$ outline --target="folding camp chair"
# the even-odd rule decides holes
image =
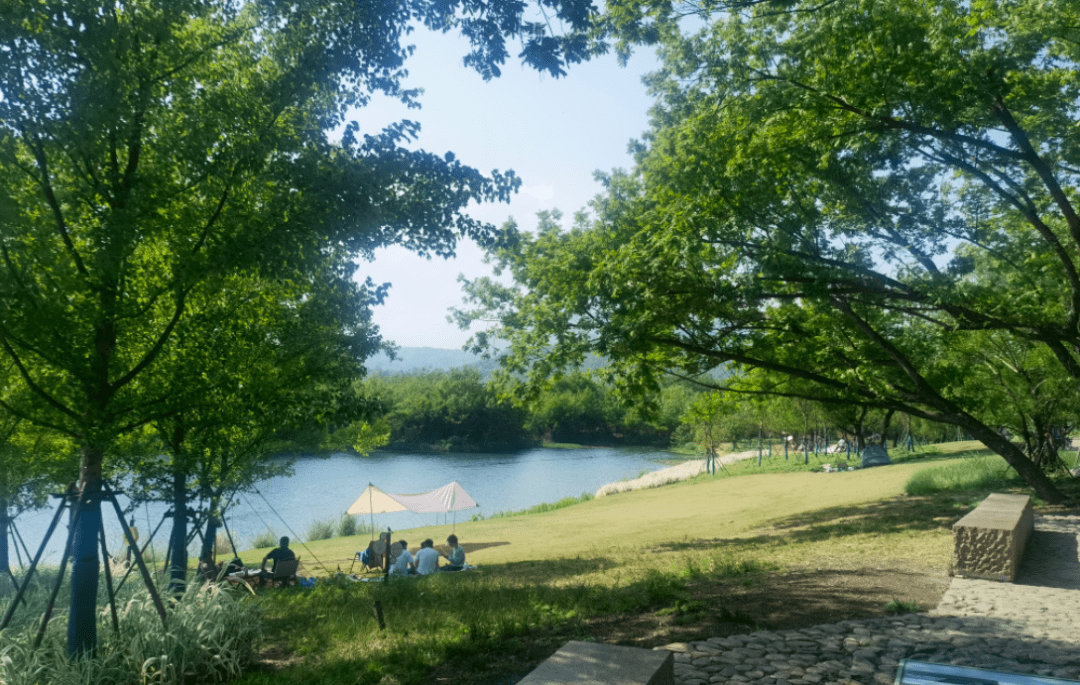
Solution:
[[[272,578],[268,579],[271,587],[278,586],[283,587],[287,587],[297,581],[297,574],[300,561],[299,557],[293,559],[277,561],[274,566]]]
[[[353,565],[358,559],[363,565],[363,570],[366,572],[370,571],[379,572],[384,569],[384,556],[390,547],[389,541],[390,533],[381,533],[378,540],[372,540],[368,545],[367,549],[356,553],[353,559]],[[350,565],[350,573],[352,569],[352,565]]]

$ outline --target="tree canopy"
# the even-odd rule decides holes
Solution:
[[[195,303],[213,302],[242,321],[252,294],[230,287],[237,275],[294,284],[310,297],[320,280],[338,281],[352,277],[352,259],[370,257],[377,246],[399,244],[424,254],[449,255],[461,234],[485,241],[492,231],[463,212],[469,201],[505,200],[518,184],[513,172],[482,174],[454,158],[406,148],[418,127],[407,120],[378,131],[363,131],[347,114],[379,92],[415,105],[418,93],[402,86],[412,24],[462,32],[471,42],[465,61],[490,79],[509,56],[508,41],[520,41],[522,61],[556,76],[591,50],[585,34],[593,6],[580,0],[541,0],[538,4],[564,24],[566,33],[552,34],[548,23],[528,21],[523,3],[401,1],[397,2],[171,0],[165,1],[15,0],[0,11],[0,353],[12,369],[0,391],[0,408],[69,437],[82,449],[80,490],[92,499],[100,486],[105,455],[120,435],[176,414],[192,398],[167,380],[182,341],[201,335]],[[69,650],[74,653],[93,649],[97,566],[96,533],[100,511],[95,500],[82,507],[75,539]],[[378,300],[380,289],[369,285],[363,307]]]
[[[470,284],[475,309],[462,317],[500,317],[500,334],[514,341],[512,366],[541,375],[584,354],[599,353],[614,361],[613,372],[627,388],[648,386],[667,370],[693,378],[724,365],[763,369],[788,380],[769,392],[889,411],[957,426],[997,451],[1049,502],[1062,497],[1043,472],[1001,434],[969,380],[980,361],[949,352],[988,332],[1040,348],[1056,363],[1056,373],[1080,382],[1080,218],[1077,213],[1080,30],[1075,2],[909,0],[818,3],[787,1],[680,4],[698,17],[682,22],[672,3],[611,2],[606,19],[626,48],[640,42],[658,43],[664,66],[648,80],[657,100],[633,170],[601,175],[606,189],[568,230],[546,224],[533,236],[510,228],[491,252],[498,267],[511,272],[514,287],[489,280]]]

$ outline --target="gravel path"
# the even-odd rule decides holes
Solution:
[[[1015,583],[1010,583],[954,578],[936,609],[930,613],[843,622],[804,629],[754,633],[658,647],[675,653],[675,681],[680,685],[722,683],[768,685],[892,685],[899,661],[909,659],[1080,680],[1080,517],[1036,517],[1034,535]]]

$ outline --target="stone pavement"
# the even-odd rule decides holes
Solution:
[[[675,681],[680,685],[703,685],[710,682],[740,685],[892,685],[899,662],[902,658],[1080,680],[1080,517],[1035,516],[1035,532],[1014,583],[954,578],[936,609],[928,614],[911,614],[895,617],[845,621],[798,630],[766,631],[657,647],[675,652]]]

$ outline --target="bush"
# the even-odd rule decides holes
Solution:
[[[37,591],[26,596],[28,605],[16,614],[21,619],[4,631],[3,646],[0,650],[0,684],[17,685],[94,683],[104,685],[127,685],[131,683],[152,683],[164,685],[198,682],[222,682],[240,677],[244,666],[252,662],[261,642],[263,620],[257,604],[249,601],[228,585],[191,583],[180,601],[167,603],[168,630],[163,630],[161,620],[146,589],[138,581],[129,581],[116,599],[120,636],[114,632],[109,611],[99,611],[97,656],[92,659],[70,660],[66,654],[67,621],[63,612],[55,612],[39,649],[32,648],[36,624],[43,612],[51,580],[46,573],[39,583],[30,583]],[[65,581],[62,592],[68,594],[71,586]],[[101,596],[98,604],[107,607],[107,598]]]
[[[310,541],[330,539],[334,536],[336,529],[335,522],[331,519],[325,520],[317,520],[312,522],[308,529],[307,540]]]
[[[276,547],[279,541],[279,536],[272,531],[269,530],[257,535],[252,542],[252,547],[256,549]]]
[[[356,536],[358,527],[356,517],[352,515],[346,514],[340,519],[337,533],[339,537]]]

